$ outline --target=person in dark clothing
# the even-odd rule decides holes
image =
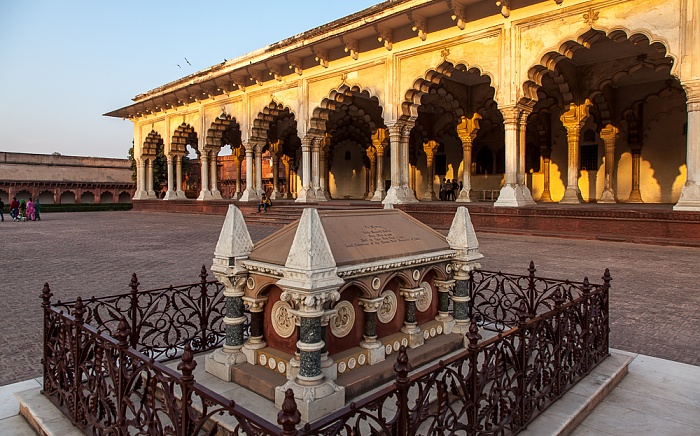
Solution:
[[[1,198],[0,199],[0,215],[1,221],[5,222],[4,221],[4,207],[5,205]]]
[[[20,203],[14,196],[12,200],[10,203],[10,215],[13,220],[18,220],[19,216],[19,207]]]
[[[267,208],[271,206],[271,202],[264,192],[263,192],[260,202],[258,206],[258,213],[260,213],[261,209],[261,207],[266,214],[267,212]]]

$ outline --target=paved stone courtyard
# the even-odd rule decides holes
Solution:
[[[127,292],[132,272],[136,272],[143,289],[196,282],[202,265],[209,267],[224,216],[135,212],[45,213],[41,222],[17,223],[6,220],[0,224],[0,288],[3,298],[0,332],[0,386],[38,376],[41,372],[42,317],[39,298],[44,282],[49,282],[55,299],[65,300]],[[610,268],[613,279],[611,294],[611,347],[700,366],[700,284],[696,269],[700,249],[581,240],[573,240],[479,233],[480,248],[485,257],[482,265],[484,269],[524,274],[530,260],[534,260],[540,276],[580,280],[587,274],[592,282],[599,282],[605,268]],[[254,242],[273,232],[276,228],[250,226]]]

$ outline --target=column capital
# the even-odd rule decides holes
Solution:
[[[280,297],[281,300],[291,303],[295,309],[293,313],[301,317],[321,317],[325,313],[324,304],[340,300],[340,293],[336,290],[334,290],[311,293],[295,290],[285,290]]]
[[[242,298],[244,302],[248,305],[250,312],[262,312],[265,306],[268,301],[268,297],[256,298],[249,297],[243,296]]]
[[[406,301],[416,301],[425,295],[426,289],[422,287],[416,288],[400,288],[400,295],[403,296]]]
[[[456,282],[456,280],[452,279],[454,280],[434,280],[433,282],[438,289],[438,292],[447,292],[451,291],[454,287]]]
[[[377,312],[384,302],[384,297],[371,299],[363,298],[358,298],[358,304],[363,307],[363,312]]]

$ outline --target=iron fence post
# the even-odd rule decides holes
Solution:
[[[119,435],[128,433],[125,428],[125,412],[124,407],[125,385],[127,378],[125,375],[126,368],[125,355],[125,350],[130,346],[128,341],[130,336],[129,325],[126,318],[122,317],[120,321],[115,334],[115,338],[118,342],[118,360],[119,366],[116,372],[116,377],[115,384],[116,388],[117,416],[117,426]]]
[[[296,436],[298,433],[296,427],[301,421],[301,415],[297,408],[293,390],[290,388],[285,391],[285,397],[280,412],[278,412],[277,419],[278,424],[281,425],[283,430],[281,435],[286,436]]]
[[[602,278],[604,282],[604,289],[603,293],[605,300],[604,307],[606,320],[605,327],[606,330],[605,335],[605,344],[606,354],[609,354],[609,335],[610,331],[609,326],[609,298],[610,283],[612,279],[610,272],[607,267]]]
[[[479,399],[478,372],[478,342],[481,338],[478,332],[477,318],[473,317],[470,323],[469,330],[466,336],[469,342],[468,346],[469,354],[469,371],[470,369],[469,393],[472,406],[467,414],[468,424],[468,434],[477,434],[479,426],[478,423]]]
[[[531,259],[528,269],[528,300],[529,314],[531,317],[535,317],[537,312],[536,307],[536,299],[535,276],[536,270],[534,262]]]
[[[401,344],[397,359],[394,365],[395,379],[398,390],[398,419],[396,436],[403,436],[408,435],[411,427],[408,421],[408,389],[409,385],[408,374],[412,369],[407,355],[405,346]]]
[[[563,337],[562,325],[564,316],[561,307],[565,300],[560,288],[558,286],[555,291],[553,299],[555,304],[556,313],[555,316],[555,320],[557,328],[556,335],[557,333],[555,348],[555,375],[554,373],[555,381],[555,397],[557,398],[562,395],[562,369],[563,363],[562,361],[563,357],[562,353]]]
[[[582,293],[584,298],[583,303],[583,312],[584,316],[583,323],[584,342],[583,347],[583,370],[586,375],[589,371],[590,365],[590,354],[591,356],[590,347],[590,306],[591,308],[590,297],[591,286],[588,280],[588,277],[584,277],[582,288]]]
[[[133,349],[137,349],[139,334],[137,330],[137,321],[138,299],[138,287],[140,284],[137,278],[137,274],[133,272],[130,284],[131,290],[131,297],[130,304],[131,302],[130,315],[131,326],[130,337],[130,345]]]
[[[201,287],[200,302],[200,318],[201,340],[201,345],[202,349],[206,349],[208,332],[208,310],[207,281],[207,269],[205,265],[202,265],[200,276]]]
[[[52,294],[48,283],[46,282],[44,285],[41,296],[42,300],[44,333],[43,331],[43,356],[42,360],[43,378],[43,385],[45,390],[47,382],[48,370],[47,372],[48,358],[48,342],[49,320],[50,318],[49,313]]]
[[[193,428],[189,411],[192,400],[192,392],[191,385],[194,380],[193,372],[197,365],[191,348],[189,344],[187,344],[184,349],[181,361],[176,368],[182,373],[181,381],[182,381],[181,387],[182,391],[181,404],[180,427],[181,435],[188,436],[192,433]]]
[[[80,357],[82,353],[82,345],[81,341],[83,322],[83,317],[85,310],[81,297],[78,297],[73,310],[74,324],[74,351],[73,355],[74,359],[74,363],[73,367],[74,373],[73,399],[74,415],[74,423],[78,423],[82,421],[81,417],[79,416],[81,408],[78,406],[80,399],[80,393],[82,390],[82,381]]]
[[[528,315],[528,306],[526,302],[522,300],[521,301],[518,312],[518,324],[519,346],[518,350],[519,354],[518,358],[520,367],[520,374],[518,377],[518,388],[520,395],[520,414],[514,417],[514,421],[521,427],[526,421],[526,412],[525,414],[527,400],[526,396],[525,373],[527,368],[528,360],[526,343],[527,337],[525,324],[527,323]]]

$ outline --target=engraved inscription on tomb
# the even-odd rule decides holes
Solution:
[[[422,239],[417,236],[409,236],[395,233],[394,231],[381,225],[364,225],[361,230],[361,234],[359,241],[351,243],[345,245],[346,248],[350,248],[374,246],[407,242],[418,241]]]

